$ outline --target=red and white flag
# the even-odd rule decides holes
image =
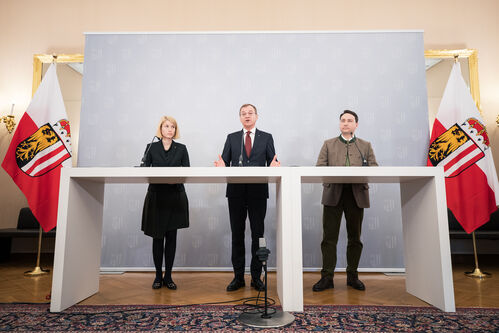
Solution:
[[[61,167],[72,167],[70,128],[56,72],[56,65],[52,64],[47,71],[31,102],[18,125],[2,164],[2,166],[11,177],[26,197],[30,208],[44,230],[49,231],[57,225],[57,216],[60,174]]]
[[[444,166],[444,172],[448,207],[466,232],[470,233],[487,222],[499,203],[499,185],[490,147],[489,138],[484,123],[461,74],[460,64],[456,62],[453,67],[432,129],[427,164],[429,166]]]

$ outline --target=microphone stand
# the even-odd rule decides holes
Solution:
[[[156,136],[154,136],[150,144],[148,145],[146,150],[141,161],[140,167],[144,167],[145,165],[146,159],[150,149],[151,149],[152,145],[153,144],[155,139],[160,139]]]
[[[257,257],[264,257],[266,258],[262,261],[262,265],[264,270],[264,313],[261,317],[265,319],[268,319],[272,317],[268,313],[268,299],[267,268],[267,263],[268,255],[270,252],[268,249],[264,248],[260,248],[257,252],[257,256],[259,250],[261,254]],[[264,254],[261,253],[264,252]]]
[[[241,143],[241,150],[238,163],[238,166],[241,167],[243,166],[243,150],[244,134],[244,129],[243,132]]]
[[[295,317],[289,313],[275,309],[274,313],[269,314],[268,309],[268,295],[267,262],[270,251],[266,247],[264,238],[259,238],[264,242],[260,244],[260,248],[256,251],[256,255],[261,262],[264,270],[264,312],[262,315],[260,311],[254,312],[244,312],[239,316],[238,321],[248,326],[262,328],[273,328],[286,326],[294,321]]]
[[[354,143],[356,147],[359,152],[360,156],[362,160],[362,166],[369,166],[368,163],[367,159],[364,157],[358,146],[356,142],[358,140],[353,140]],[[352,138],[351,140],[355,138],[353,134],[353,131],[351,134]]]

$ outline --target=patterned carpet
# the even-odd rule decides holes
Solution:
[[[49,313],[49,304],[0,304],[0,331],[33,332],[87,332],[120,331],[134,332],[141,331],[173,331],[206,332],[214,331],[225,332],[240,332],[257,330],[263,332],[307,332],[316,331],[339,332],[487,332],[499,332],[499,308],[459,308],[456,313],[446,313],[434,308],[426,307],[325,305],[317,306],[305,306],[304,313],[293,313],[296,318],[289,326],[277,329],[254,329],[240,324],[237,320],[241,312],[232,305],[206,305],[179,307],[144,305],[94,306],[76,305],[60,313]]]

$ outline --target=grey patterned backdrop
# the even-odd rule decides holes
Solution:
[[[380,166],[420,166],[425,164],[428,141],[428,121],[423,42],[423,33],[419,31],[396,32],[210,33],[160,33],[86,34],[86,41],[78,167],[114,167],[138,165],[147,143],[151,141],[160,115],[172,115],[178,120],[181,137],[179,141],[187,145],[193,167],[210,166],[221,152],[227,133],[241,129],[238,117],[238,107],[244,103],[253,103],[258,107],[259,119],[256,127],[273,134],[278,157],[284,166],[314,166],[323,141],[338,134],[338,115],[344,108],[352,109],[360,114],[358,136],[371,141]],[[182,269],[230,269],[230,232],[224,184],[199,185],[187,184],[186,188],[190,204],[191,227],[179,231],[175,267]],[[147,185],[107,185],[104,212],[102,269],[133,270],[153,267],[151,251],[152,241],[140,231],[141,212]],[[399,186],[394,184],[371,184],[372,208],[366,210],[363,231],[364,252],[360,264],[361,270],[399,270],[404,267]],[[322,235],[320,196],[322,185],[306,183],[303,187],[303,262],[306,270],[321,267],[320,243]],[[275,186],[271,185],[265,233],[270,250],[275,254]],[[345,231],[343,227],[339,245],[338,268],[345,267]],[[270,257],[269,266],[275,266],[275,257]],[[249,250],[249,229],[246,243]]]

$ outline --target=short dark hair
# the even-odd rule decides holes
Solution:
[[[248,104],[243,104],[240,108],[239,114],[241,113],[241,109],[245,107],[250,106],[255,110],[255,114],[257,114],[257,110],[255,106],[252,104],[246,103]]]
[[[356,124],[358,121],[358,116],[354,111],[348,110],[344,110],[340,115],[339,119],[341,119],[341,117],[345,114],[350,114],[354,116]]]

